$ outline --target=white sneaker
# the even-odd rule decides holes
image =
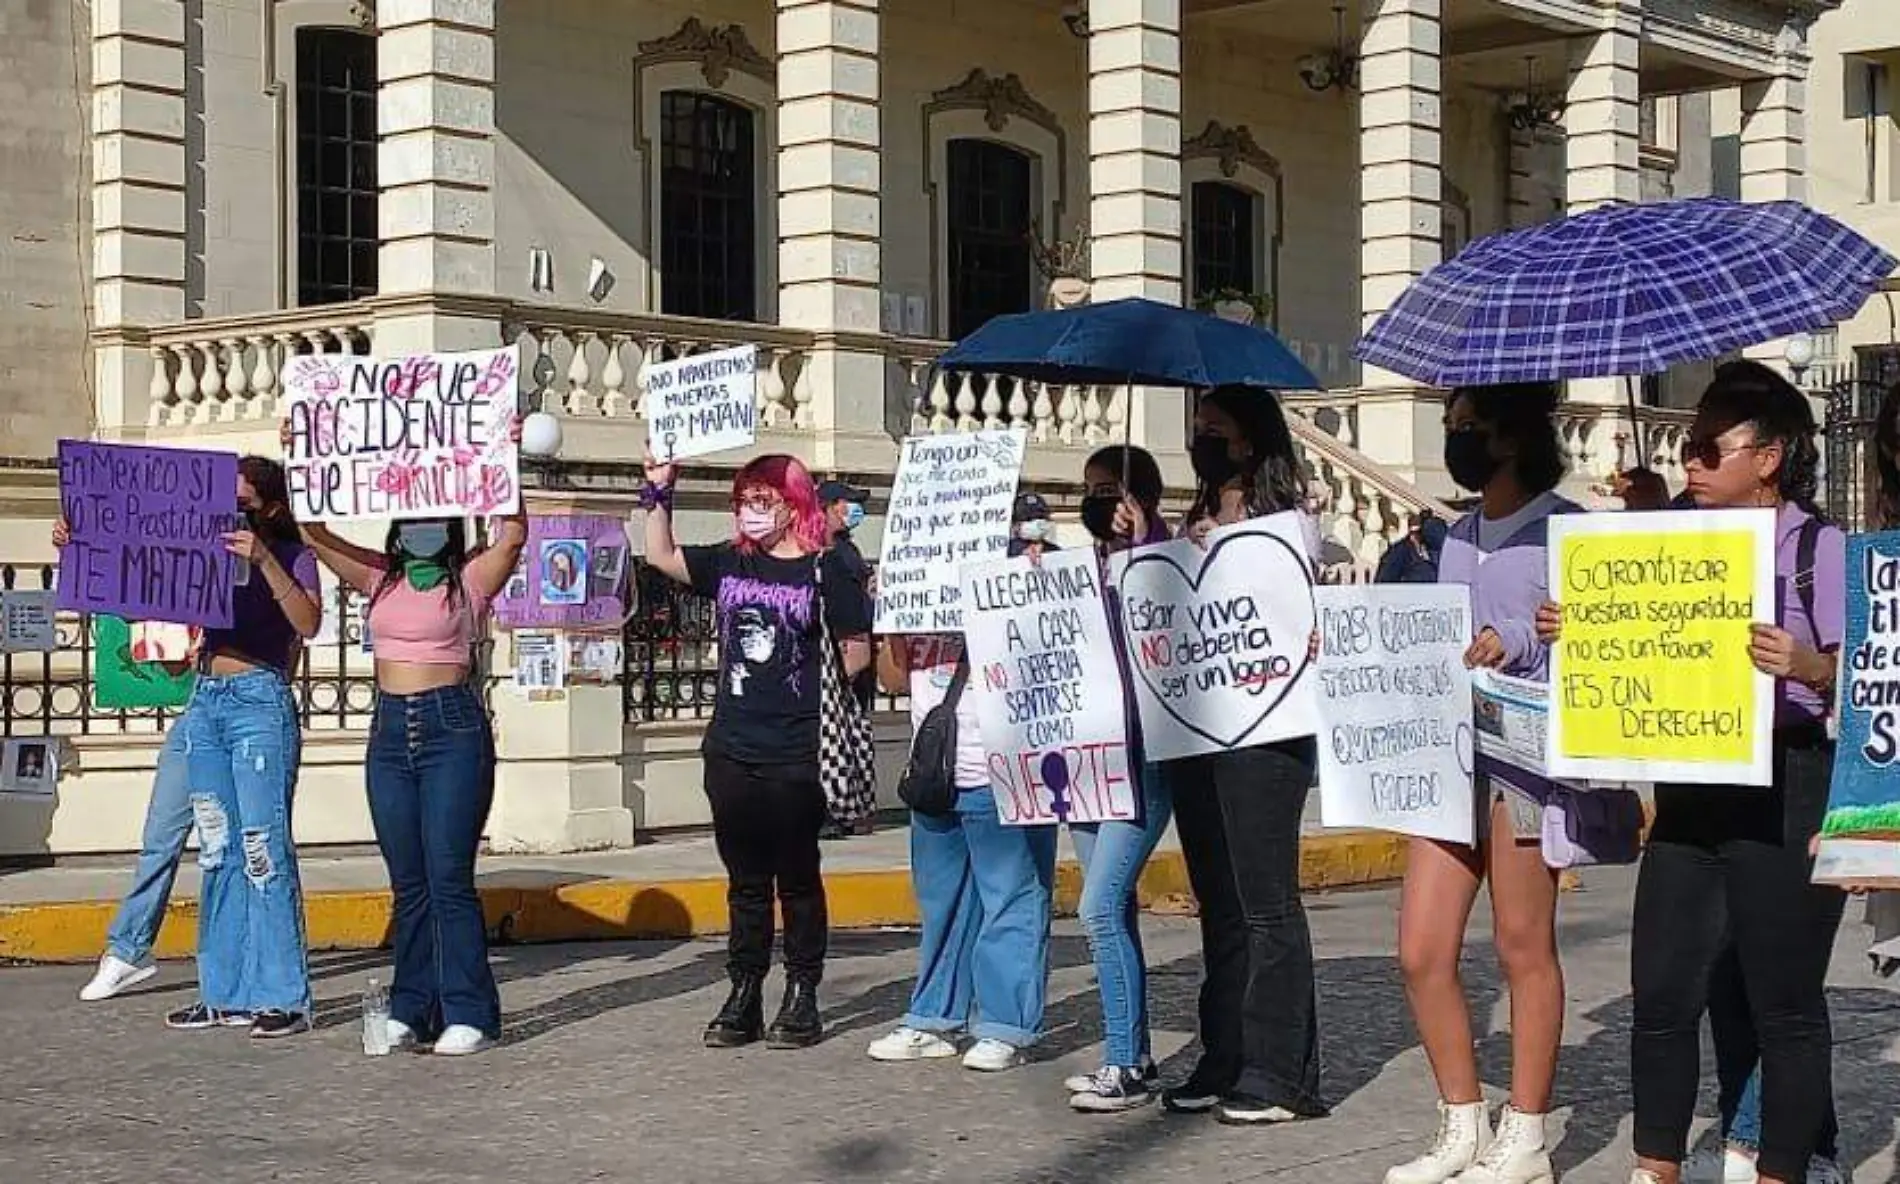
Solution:
[[[393,1018],[385,1021],[387,1043],[393,1052],[413,1048],[417,1042],[416,1032],[407,1025]]]
[[[109,999],[130,987],[151,979],[157,972],[156,966],[148,961],[141,964],[130,963],[108,953],[102,956],[94,976],[82,989],[78,996],[82,1002],[97,1002]]]
[[[1507,1105],[1502,1109],[1495,1138],[1470,1167],[1452,1179],[1455,1184],[1554,1184],[1555,1176],[1544,1138],[1544,1115],[1524,1114]]]
[[[1064,1079],[1063,1086],[1064,1090],[1071,1095],[1093,1091],[1101,1077],[1102,1069],[1091,1073],[1073,1075]],[[1159,1079],[1159,1067],[1152,1057],[1143,1057],[1135,1069],[1142,1081],[1152,1089],[1156,1087]]]
[[[472,1026],[457,1024],[448,1026],[434,1044],[432,1052],[440,1056],[467,1056],[484,1051],[494,1046],[496,1042]]]
[[[1015,1067],[1022,1063],[1022,1052],[1015,1046],[1000,1040],[986,1038],[977,1041],[963,1057],[962,1064],[967,1069],[982,1072],[1001,1072]]]
[[[958,1053],[955,1044],[936,1034],[907,1027],[900,1027],[870,1044],[867,1051],[870,1058],[882,1062],[897,1062],[954,1057]]]
[[[1390,1169],[1385,1176],[1385,1184],[1444,1184],[1472,1165],[1491,1142],[1492,1132],[1485,1102],[1452,1105],[1439,1101],[1439,1127],[1432,1143],[1423,1155],[1405,1164]]]

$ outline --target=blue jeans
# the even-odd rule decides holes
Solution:
[[[967,1028],[977,1039],[995,1039],[1023,1048],[1039,1037],[1045,1008],[1050,919],[1057,835],[1053,826],[1005,826],[1000,822],[990,787],[962,790],[951,816],[911,815],[911,871],[922,920],[918,975],[903,1024],[918,1031],[953,1032]]]
[[[495,757],[489,718],[475,690],[464,685],[407,695],[378,693],[368,748],[367,779],[369,804],[378,844],[386,864],[394,900],[394,979],[391,991],[391,1016],[429,1040],[447,1025],[467,1025],[494,1039],[500,1035],[501,1016],[498,990],[488,960],[485,923],[473,871],[493,796]]]
[[[213,1009],[247,1013],[272,1009],[308,1015],[311,1006],[301,889],[291,829],[291,806],[301,753],[300,725],[287,683],[280,673],[262,669],[229,676],[201,675],[185,713],[173,730],[183,732],[190,805],[200,838],[199,863],[203,875],[197,957],[202,1001]]]
[[[131,887],[116,914],[108,933],[107,952],[127,963],[139,964],[149,957],[166,910],[173,884],[194,820],[188,785],[185,728],[177,721],[169,731],[160,752],[142,835],[141,848]]]
[[[1139,932],[1139,904],[1136,890],[1140,874],[1168,825],[1172,814],[1172,797],[1159,766],[1150,765],[1141,770],[1142,816],[1140,823],[1119,821],[1071,825],[1071,832],[1084,876],[1079,912],[1094,958],[1102,1004],[1106,1064],[1133,1068],[1151,1053],[1144,953]]]

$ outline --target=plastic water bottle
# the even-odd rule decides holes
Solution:
[[[389,1036],[389,998],[386,990],[377,979],[370,979],[362,997],[362,1040],[364,1054],[370,1056],[388,1056],[392,1051]]]

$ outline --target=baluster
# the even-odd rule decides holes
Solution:
[[[254,402],[252,418],[269,420],[277,418],[276,398],[279,373],[274,359],[273,338],[268,335],[258,335],[248,340],[255,351],[255,361],[250,381]]]
[[[1129,403],[1131,388],[1124,385],[1113,387],[1106,413],[1106,428],[1113,442],[1119,442],[1127,438],[1127,431],[1126,427],[1131,410]]]
[[[1048,383],[1037,383],[1035,391],[1035,397],[1029,409],[1031,438],[1038,442],[1048,442],[1053,436],[1056,428],[1054,399],[1061,389]]]
[[[942,434],[953,430],[955,423],[952,413],[953,406],[952,375],[939,367],[933,371],[932,385],[929,398],[930,414],[927,430],[932,434]],[[966,385],[969,380],[966,374],[962,380]]]
[[[1094,385],[1089,385],[1082,388],[1083,403],[1082,407],[1083,443],[1092,446],[1100,443],[1104,435],[1103,419],[1104,412],[1100,394],[1102,388]]]
[[[780,367],[790,356],[790,350],[762,345],[757,352],[760,360],[755,389],[755,407],[759,426],[776,428],[795,417],[795,408],[789,411],[785,408],[786,386]]]
[[[588,344],[597,337],[592,331],[578,330],[569,334],[572,352],[567,372],[568,390],[564,401],[567,414],[575,416],[592,416],[598,411],[598,404],[590,388],[592,377],[591,367],[587,356]]]
[[[250,403],[249,376],[245,355],[246,340],[239,337],[226,339],[224,343],[228,365],[225,381],[228,415],[232,420],[243,420],[248,418],[252,410]]]
[[[199,421],[199,383],[194,364],[194,347],[187,342],[174,347],[178,364],[175,385],[177,399],[172,423],[193,423]]]
[[[781,364],[786,372],[783,385],[789,395],[791,410],[791,423],[794,428],[804,431],[812,430],[815,420],[815,414],[812,406],[813,392],[810,383],[805,380],[808,357],[803,351],[787,350]]]
[[[1058,389],[1059,400],[1057,411],[1057,437],[1062,444],[1075,444],[1082,410],[1083,391],[1081,387],[1069,386]]]
[[[970,431],[977,425],[974,417],[978,409],[978,401],[974,388],[979,378],[975,373],[965,373],[956,395],[955,431]],[[988,385],[992,385],[995,380],[987,376],[982,376],[982,380]]]
[[[1020,379],[1012,382],[1012,387],[1006,410],[1007,418],[1004,422],[1011,427],[1030,427],[1029,416],[1031,406],[1027,390],[1029,383]],[[1047,399],[1041,384],[1037,384],[1038,399]]]
[[[175,416],[177,399],[174,389],[170,366],[171,358],[169,349],[161,345],[152,345],[150,349],[152,364],[152,376],[148,385],[148,423],[152,426],[164,426]]]
[[[629,339],[625,333],[612,332],[605,336],[605,359],[600,373],[602,388],[601,413],[608,418],[619,418],[627,407],[627,396],[625,390],[626,375],[621,359],[621,351]]]
[[[224,402],[225,381],[224,368],[218,341],[208,339],[199,346],[205,361],[200,385],[203,405],[203,414],[200,418],[200,422],[225,422],[231,418],[230,409]]]
[[[899,365],[906,384],[906,392],[910,407],[910,434],[927,434],[930,430],[928,413],[930,393],[926,386],[932,377],[929,361],[918,358],[899,359]]]
[[[560,330],[549,325],[531,329],[530,335],[535,344],[535,357],[532,367],[533,405],[536,409],[557,414],[561,409],[553,391],[558,372],[554,353],[555,343],[562,338]]]

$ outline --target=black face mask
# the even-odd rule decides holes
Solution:
[[[1110,494],[1087,495],[1082,499],[1080,510],[1081,522],[1094,539],[1104,542],[1112,541],[1114,535],[1114,517],[1121,500],[1118,496]]]
[[[1190,446],[1190,459],[1195,472],[1203,481],[1216,486],[1224,484],[1238,474],[1240,467],[1232,458],[1229,452],[1229,441],[1224,437],[1211,434],[1200,434],[1193,439]]]
[[[1490,454],[1488,437],[1480,431],[1466,430],[1449,433],[1446,439],[1444,452],[1446,471],[1457,485],[1472,492],[1481,492],[1499,471],[1502,463]]]

